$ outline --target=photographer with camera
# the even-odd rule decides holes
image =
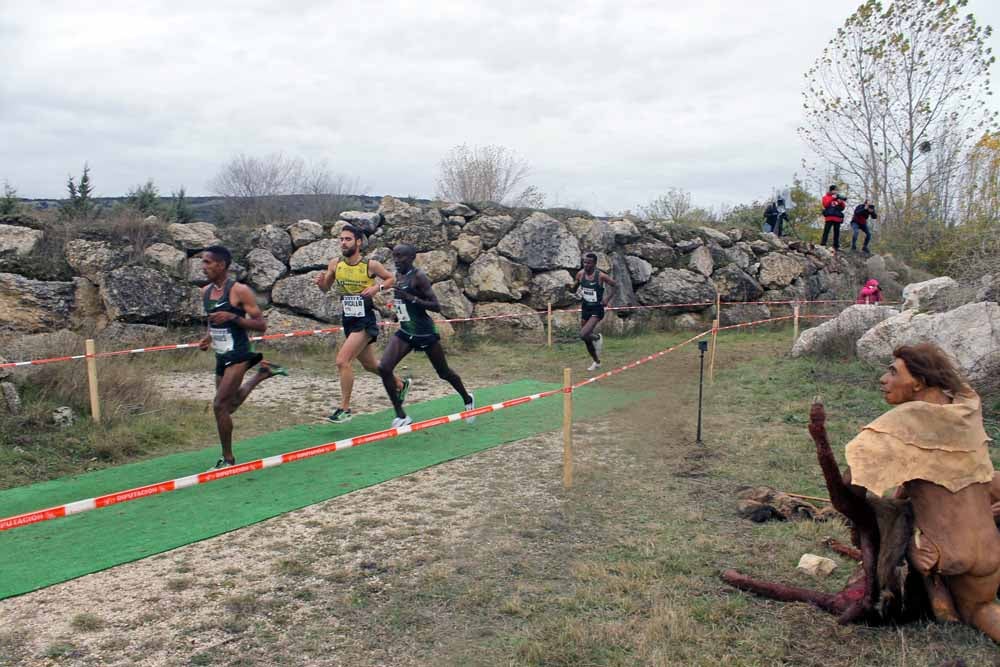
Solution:
[[[778,197],[775,201],[771,202],[765,209],[763,216],[765,220],[765,231],[773,233],[779,237],[783,236],[783,223],[788,222],[788,215],[786,211],[784,198]]]
[[[821,245],[827,245],[829,234],[832,228],[833,232],[833,246],[835,254],[839,249],[839,241],[840,227],[844,219],[844,210],[846,206],[846,200],[837,192],[838,186],[835,184],[829,186],[828,192],[822,197],[823,214],[825,223],[821,241]]]
[[[851,251],[857,251],[856,244],[859,232],[863,232],[865,235],[862,251],[865,255],[870,254],[869,245],[871,237],[871,233],[868,224],[869,218],[875,219],[879,218],[873,205],[867,199],[855,208],[851,224],[852,232]]]

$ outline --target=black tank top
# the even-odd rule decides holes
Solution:
[[[595,308],[603,305],[604,289],[601,279],[601,271],[595,268],[594,279],[587,279],[585,271],[582,275],[580,282],[583,305],[584,308]]]
[[[394,301],[394,308],[401,330],[410,335],[428,335],[437,333],[436,325],[424,306],[397,298]],[[408,273],[402,276],[398,276],[394,289],[418,297],[414,284],[420,269],[412,268]]]
[[[209,324],[209,333],[211,337],[213,351],[220,356],[231,353],[238,354],[245,354],[253,351],[247,331],[232,321],[217,325]],[[221,296],[217,299],[212,299],[211,295],[215,285],[211,285],[204,291],[203,298],[204,309],[207,315],[217,312],[230,312],[239,317],[246,317],[246,312],[243,308],[237,307],[230,303],[230,292],[236,281],[231,278],[226,281]]]

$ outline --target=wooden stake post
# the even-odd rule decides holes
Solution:
[[[793,344],[796,342],[799,336],[800,324],[800,304],[796,302],[793,306]]]
[[[97,367],[95,343],[93,339],[86,339],[85,344],[86,364],[87,368],[90,403],[92,416],[94,422],[101,422],[101,412],[98,387]]]
[[[718,330],[720,326],[720,308],[721,300],[719,295],[717,293],[716,302],[716,312],[712,327],[712,342],[710,359],[709,380],[710,385],[714,382],[714,370],[717,342]]]
[[[564,368],[564,408],[563,431],[563,484],[565,489],[571,488],[573,480],[572,441],[572,393],[571,389],[572,385],[571,372],[571,368]]]
[[[552,305],[550,300],[547,305],[547,347],[551,348],[552,344]]]

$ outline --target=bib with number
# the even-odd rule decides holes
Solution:
[[[582,296],[583,300],[589,303],[597,303],[597,294],[596,290],[592,288],[588,288],[584,287],[582,290]]]
[[[224,328],[219,328],[209,327],[209,333],[211,338],[213,351],[218,354],[224,354],[233,351],[234,347],[234,342],[231,330]]]
[[[344,295],[342,298],[342,302],[343,316],[348,317],[365,317],[365,309],[363,297],[359,295]]]
[[[405,302],[401,299],[394,299],[393,304],[397,321],[401,323],[410,321],[409,313]]]

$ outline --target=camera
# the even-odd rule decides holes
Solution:
[[[835,196],[835,198],[839,201],[846,201],[846,198],[842,195],[838,193]]]
[[[706,341],[699,341],[698,344],[699,351],[703,353],[707,351],[708,347],[708,342]]]

